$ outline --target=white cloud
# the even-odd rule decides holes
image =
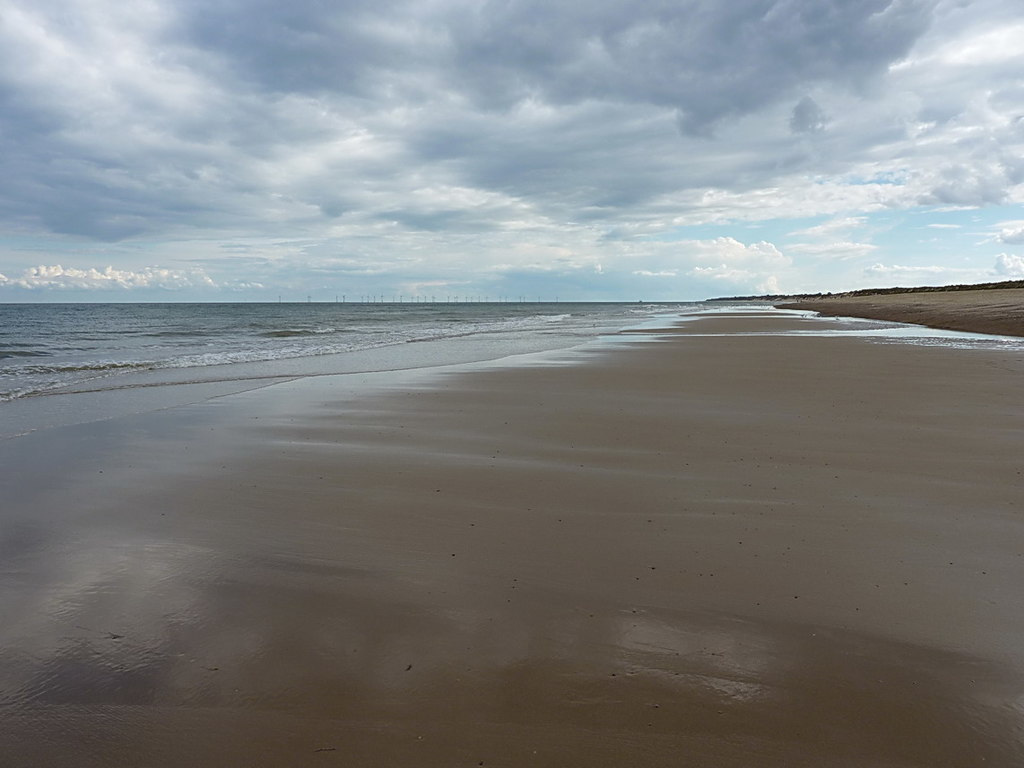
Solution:
[[[1002,253],[997,255],[994,270],[997,275],[1010,278],[1024,278],[1024,257],[1018,255]]]
[[[729,290],[746,293],[750,292],[760,294],[778,294],[782,292],[778,276],[740,267],[723,264],[694,267],[687,273],[689,277],[701,280],[706,280],[715,283],[726,283],[730,286]]]
[[[703,267],[699,266],[692,269],[689,274],[695,277],[706,278],[737,283],[746,283],[756,279],[757,275],[749,270],[735,268],[721,263],[720,265]]]
[[[790,236],[808,238],[808,241],[789,243],[785,246],[788,251],[795,254],[804,254],[823,260],[839,262],[862,258],[878,250],[878,246],[871,243],[854,241],[849,239],[856,230],[863,229],[867,223],[867,216],[842,216],[833,218],[821,224],[789,232]]]
[[[938,54],[945,64],[959,67],[970,66],[981,66],[1017,60],[1024,60],[1024,50],[1019,43],[1024,37],[1024,22],[1002,26],[994,29],[987,29],[953,41],[940,50]]]
[[[917,283],[922,280],[928,280],[943,284],[948,284],[977,282],[985,278],[985,273],[981,270],[948,267],[940,265],[912,266],[895,264],[891,265],[877,263],[868,267],[863,271],[866,276],[882,278],[897,281],[909,281]]]
[[[184,289],[217,287],[214,281],[201,270],[175,270],[156,267],[147,267],[137,271],[116,269],[109,266],[101,269],[93,268],[66,268],[60,265],[40,265],[29,268],[13,279],[0,275],[0,285],[33,290],[123,290],[128,291],[142,289],[180,290]]]
[[[1024,244],[1024,222],[1009,222],[1005,224],[996,237],[998,241],[1005,244]]]
[[[790,232],[789,236],[819,238],[826,238],[830,239],[839,236],[846,236],[851,232],[864,226],[867,219],[862,216],[853,217],[848,216],[834,218],[819,225]]]
[[[1024,201],[1024,89],[1020,87],[1019,0],[689,0],[677,3],[545,3],[540,0],[396,2],[142,0],[127,14],[116,0],[6,0],[0,24],[0,238],[31,238],[35,250],[94,265],[82,255],[122,246],[118,278],[88,268],[3,278],[0,285],[29,284],[85,290],[151,284],[210,287],[187,269],[157,277],[147,265],[193,259],[217,288],[266,285],[272,289],[392,292],[399,286],[480,283],[493,295],[507,276],[537,273],[539,280],[603,266],[632,292],[631,279],[722,266],[760,282],[804,269],[822,282],[849,279],[848,259],[910,260],[903,252],[887,253],[882,232],[861,233],[870,215],[928,206],[963,209]],[[742,244],[737,224],[821,216],[832,220],[790,234],[799,244]],[[660,248],[652,242],[678,228],[699,225],[701,238]],[[0,267],[10,277],[42,257],[5,252]],[[997,242],[1024,243],[1024,223],[1006,223]],[[261,259],[226,257],[254,241]],[[977,255],[991,266],[993,251]]]
[[[685,242],[696,260],[720,262],[732,265],[752,265],[764,268],[790,265],[791,260],[772,243],[765,241],[759,241],[746,245],[732,237],[722,237],[709,240]]]
[[[787,245],[787,250],[799,253],[803,253],[814,256],[831,258],[839,260],[845,260],[862,257],[878,250],[878,246],[868,243],[846,242],[833,242],[831,243],[799,243]]]

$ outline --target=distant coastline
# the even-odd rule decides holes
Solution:
[[[785,301],[790,302],[840,298],[902,294],[936,293],[1016,289],[1024,289],[1024,280],[1010,280],[975,284],[962,284],[939,286],[897,287],[860,289],[846,292],[827,292],[792,294],[768,294],[721,297],[710,299],[708,301],[732,301],[755,300],[771,302]]]
[[[756,300],[770,302],[777,308],[813,311],[826,316],[845,316],[924,325],[942,329],[1001,335],[1024,336],[1024,279],[1000,282],[963,285],[865,289],[839,293],[749,296],[718,300]]]

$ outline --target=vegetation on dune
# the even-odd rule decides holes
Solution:
[[[935,286],[873,288],[833,293],[775,294],[722,297],[713,301],[761,300],[766,301],[779,301],[784,300],[791,301],[883,295],[964,291],[1003,289],[1015,289],[1024,288],[1024,280],[1011,280],[997,282]]]

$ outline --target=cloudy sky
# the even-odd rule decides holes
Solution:
[[[767,292],[837,291],[861,287],[976,282],[1024,277],[1024,5],[1014,0],[225,0],[0,0],[0,301],[333,299],[369,296],[666,300]]]

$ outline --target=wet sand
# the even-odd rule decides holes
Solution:
[[[874,296],[845,296],[777,304],[780,308],[812,310],[826,316],[847,316],[919,324],[937,328],[979,333],[1024,336],[1024,289],[992,289],[986,290],[948,291],[880,295]]]
[[[1017,353],[885,345],[854,338],[712,334],[830,327],[834,321],[750,313],[698,318],[645,340],[544,355],[527,364],[306,379],[159,412],[51,430],[0,442],[3,505],[0,545],[0,753],[8,766],[1014,766],[1023,764],[1021,696],[1024,692],[1024,576],[1022,356]]]

